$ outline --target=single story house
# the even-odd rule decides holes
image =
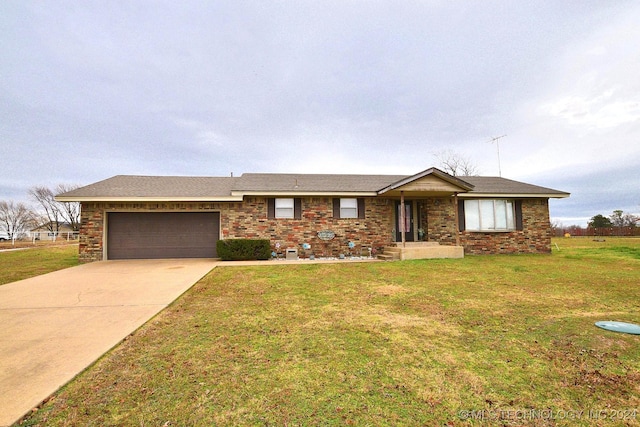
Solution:
[[[216,242],[220,239],[269,239],[275,252],[282,253],[288,248],[298,249],[301,255],[334,256],[370,251],[379,253],[393,246],[427,245],[458,249],[468,254],[525,253],[547,253],[551,251],[551,232],[548,203],[549,198],[566,198],[568,193],[499,177],[453,176],[434,167],[411,176],[387,175],[296,174],[249,173],[236,177],[140,176],[120,175],[58,195],[56,201],[81,203],[81,219],[79,256],[82,262],[110,259],[147,258],[216,257]]]
[[[51,231],[56,229],[56,226],[52,221],[38,226],[30,230],[29,233],[30,238],[34,240],[49,240],[53,241],[61,239],[68,240],[76,239],[78,234],[71,226],[69,223],[63,222],[57,224],[57,231]]]

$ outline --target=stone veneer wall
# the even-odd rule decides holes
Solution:
[[[79,262],[88,262],[103,260],[103,241],[104,219],[104,212],[100,204],[83,202],[81,206],[79,237]]]
[[[296,247],[300,255],[337,256],[341,253],[359,255],[364,252],[368,253],[368,248],[381,249],[392,242],[393,214],[393,203],[389,200],[369,198],[365,199],[365,219],[333,219],[333,209],[332,198],[327,197],[313,198],[302,198],[302,219],[267,219],[267,199],[260,197],[248,197],[244,202],[224,203],[82,203],[79,249],[79,260],[83,262],[103,260],[105,212],[114,211],[215,211],[220,212],[221,237],[225,239],[240,238],[252,238],[269,239],[275,251],[277,242],[281,245],[279,252],[284,253],[287,247]],[[322,230],[330,230],[335,232],[336,237],[330,241],[319,240],[316,233]],[[312,249],[305,254],[301,247],[302,243],[309,243]],[[351,241],[355,243],[354,249],[350,250],[347,244]]]
[[[502,254],[525,253],[551,253],[551,238],[552,232],[549,217],[548,199],[523,199],[522,204],[523,231],[489,233],[461,232],[461,241],[465,249],[465,253],[474,254]]]
[[[426,240],[436,242],[445,245],[456,245],[456,238],[457,228],[455,223],[456,219],[455,202],[453,197],[446,197],[444,198],[439,198],[425,199],[422,204],[423,212],[422,224],[426,224]]]
[[[265,238],[271,240],[274,251],[276,243],[280,244],[279,252],[284,252],[286,248],[297,248],[301,256],[307,256],[312,253],[318,256],[334,256],[351,253],[357,255],[368,252],[368,248],[379,250],[392,242],[393,212],[393,203],[384,199],[365,198],[365,219],[334,219],[332,197],[311,197],[302,198],[302,219],[267,219],[267,198],[249,197],[242,203],[237,203],[227,212],[225,220],[221,220],[222,224],[222,235],[226,238]],[[335,233],[335,238],[329,241],[318,239],[317,232],[329,229]],[[308,243],[312,248],[305,253],[302,249],[302,243]],[[352,242],[356,245],[351,251],[348,242]]]
[[[262,197],[250,197],[239,203],[82,203],[79,256],[81,262],[103,260],[105,211],[203,211],[210,210],[220,212],[221,233],[222,239],[239,238],[255,238],[270,239],[274,251],[276,243],[280,244],[279,252],[283,253],[287,247],[296,247],[301,255],[336,256],[342,253],[358,255],[370,248],[378,250],[392,243],[394,228],[394,201],[385,199],[365,198],[365,219],[333,219],[332,197],[302,198],[302,219],[267,219],[267,199]],[[523,231],[484,233],[462,231],[460,241],[467,254],[518,253],[549,253],[551,249],[551,229],[549,220],[547,199],[525,199],[522,204]],[[425,240],[434,241],[446,245],[456,245],[455,206],[453,198],[422,199],[421,223],[426,231]],[[319,240],[316,233],[323,230],[335,231],[336,237],[330,241]],[[310,243],[311,250],[304,253],[301,243]],[[355,248],[350,251],[347,244],[351,241],[355,243]]]
[[[523,230],[508,232],[479,232],[461,231],[460,236],[460,244],[464,247],[467,254],[500,254],[523,253],[551,253],[551,228],[549,218],[548,199],[522,199]],[[454,198],[442,198],[425,200],[423,204],[427,211],[427,239],[445,244],[455,244],[456,240],[455,235],[456,231],[455,224],[456,216]]]

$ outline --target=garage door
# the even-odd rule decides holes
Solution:
[[[216,243],[219,238],[219,213],[215,212],[116,212],[108,213],[107,224],[107,259],[147,259],[170,258],[217,258]]]

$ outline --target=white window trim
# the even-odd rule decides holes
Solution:
[[[274,215],[276,219],[293,219],[295,215],[295,203],[294,198],[275,198],[275,210]]]
[[[357,198],[340,198],[340,218],[351,219],[357,219],[359,214],[358,209],[358,202]]]
[[[505,199],[464,199],[465,227],[465,231],[476,232],[510,232],[516,230],[516,219],[515,204],[513,200]],[[485,210],[483,219],[483,203],[484,201],[484,208],[487,208],[487,202],[492,202],[490,215],[488,218]],[[499,211],[495,206],[502,205],[504,208],[504,217],[497,217]],[[506,224],[506,227],[496,227],[499,222]],[[470,225],[478,222],[478,226]],[[475,215],[475,218],[472,218],[471,214]],[[492,228],[490,224],[494,224]]]

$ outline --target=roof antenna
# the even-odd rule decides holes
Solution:
[[[500,139],[507,136],[506,134],[501,136],[492,138],[490,141],[487,142],[492,143],[496,143],[498,160],[499,176],[500,177],[502,176],[501,173],[500,151],[499,148],[499,139]]]

